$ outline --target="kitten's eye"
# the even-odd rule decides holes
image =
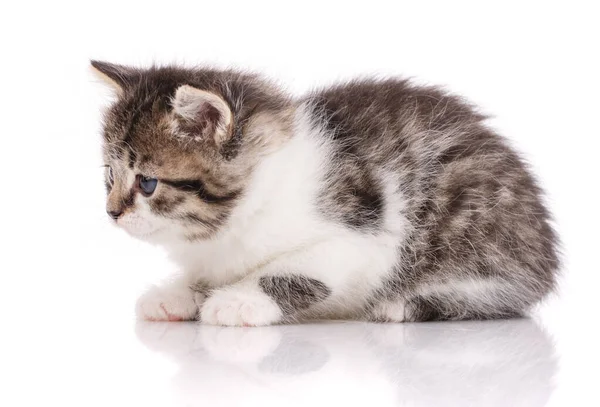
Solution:
[[[140,190],[142,191],[143,195],[148,196],[152,195],[152,194],[156,188],[158,181],[156,178],[152,178],[143,176],[138,174],[137,179],[138,185]]]

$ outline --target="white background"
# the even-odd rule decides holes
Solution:
[[[3,3],[0,13],[1,222],[0,289],[0,405],[202,405],[213,401],[221,405],[322,404],[427,405],[528,405],[598,405],[598,315],[600,223],[598,217],[599,78],[600,16],[593,2],[370,2],[360,4],[304,1],[261,4],[255,1],[20,2]],[[100,149],[100,109],[110,101],[110,93],[89,74],[90,58],[140,66],[156,63],[214,64],[262,71],[298,94],[315,86],[362,74],[414,76],[419,82],[443,85],[479,104],[493,118],[491,123],[526,155],[544,186],[564,244],[565,265],[560,293],[535,312],[535,325],[516,321],[508,325],[430,325],[426,327],[341,325],[248,331],[205,329],[192,325],[135,325],[132,308],[139,292],[174,269],[160,250],[135,241],[111,226],[105,216]],[[326,348],[329,360],[319,369],[294,359],[294,348],[273,364],[282,374],[267,375],[261,368],[277,344],[304,343],[317,340],[317,351],[305,346],[297,353],[318,356]],[[393,344],[364,355],[365,343],[355,339],[366,332]],[[528,358],[522,363],[500,348],[514,339]],[[377,352],[392,362],[393,379],[373,360]],[[523,367],[541,348],[544,363],[533,370]],[[472,375],[453,368],[456,362],[481,367]],[[293,369],[299,365],[313,372],[293,376]],[[514,393],[516,382],[534,393]],[[399,360],[384,353],[393,347]],[[458,331],[455,343],[447,342]]]

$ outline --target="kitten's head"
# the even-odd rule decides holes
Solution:
[[[107,212],[118,225],[134,236],[148,240],[183,239],[190,241],[211,238],[226,224],[230,214],[245,193],[253,169],[260,158],[280,143],[285,131],[288,101],[275,88],[254,76],[238,72],[170,67],[139,69],[92,61],[92,66],[116,91],[117,99],[104,115],[103,152],[106,168]]]

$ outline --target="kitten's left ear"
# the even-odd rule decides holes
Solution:
[[[137,69],[120,65],[94,60],[90,61],[90,62],[95,74],[106,83],[118,92],[121,93],[128,87],[135,83],[139,79],[140,71]]]
[[[183,85],[178,88],[172,101],[173,108],[179,122],[179,129],[193,137],[199,139],[205,139],[209,137],[213,137],[218,146],[229,139],[232,131],[231,126],[233,119],[233,115],[229,106],[221,97],[214,93],[206,91],[187,85]]]

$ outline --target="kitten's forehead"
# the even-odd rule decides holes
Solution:
[[[107,162],[114,163],[124,170],[158,178],[174,180],[183,179],[199,179],[216,186],[223,186],[227,184],[237,184],[235,176],[223,166],[223,160],[211,151],[204,149],[200,146],[187,144],[173,133],[170,116],[167,110],[152,108],[152,103],[148,103],[136,113],[118,114],[122,106],[118,106],[113,118],[121,123],[107,124],[105,139],[105,154]]]
[[[168,115],[168,100],[165,95],[153,94],[141,94],[138,92],[130,92],[121,96],[109,109],[105,115],[105,128],[104,137],[107,142],[113,142],[119,140],[127,141],[135,136],[142,136],[148,132],[137,134],[136,130],[143,129],[150,129]]]
[[[164,158],[155,157],[157,152],[174,153],[179,147],[178,143],[172,136],[170,126],[168,106],[167,101],[163,95],[134,95],[125,95],[110,108],[105,117],[104,136],[104,149],[107,157],[116,161],[126,161],[130,168],[137,162],[144,164],[160,165]]]

